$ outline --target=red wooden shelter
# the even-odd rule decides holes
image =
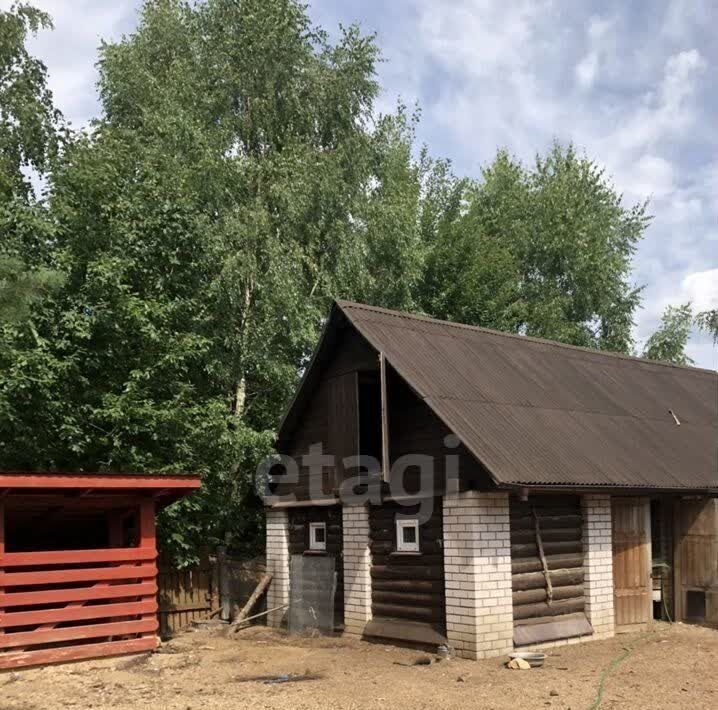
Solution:
[[[198,476],[127,474],[43,473],[0,473],[0,669],[154,650],[157,644],[157,608],[155,511],[200,487]]]

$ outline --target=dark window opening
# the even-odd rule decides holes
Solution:
[[[673,545],[672,532],[672,523],[673,517],[671,505],[665,499],[653,499],[650,504],[651,526],[652,576],[653,618],[666,621],[672,618],[673,611],[672,549]]]
[[[706,595],[704,591],[688,590],[686,593],[686,607],[685,616],[686,620],[699,622],[705,620],[706,612]]]
[[[368,374],[360,374],[358,395],[359,403],[359,452],[361,456],[373,457],[378,463],[378,470],[381,470],[382,458],[381,394],[379,375]]]

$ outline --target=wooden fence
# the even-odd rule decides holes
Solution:
[[[247,600],[261,577],[265,568],[263,560],[240,560],[227,557],[220,550],[218,555],[203,554],[198,566],[177,570],[165,557],[160,559],[158,579],[158,591],[160,635],[166,638],[187,627],[194,621],[205,620],[215,615],[226,620],[232,618],[237,607]]]
[[[148,650],[156,647],[157,618],[155,549],[148,547],[101,549],[96,550],[6,553],[3,557],[3,569],[0,574],[0,669]]]

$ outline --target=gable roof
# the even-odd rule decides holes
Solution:
[[[309,371],[317,360],[330,357],[333,330],[345,316],[376,350],[384,353],[387,361],[488,470],[498,485],[645,488],[718,492],[718,372],[683,367],[418,316],[345,301],[336,302]],[[312,378],[307,371],[300,391]],[[300,405],[299,393],[293,405]]]

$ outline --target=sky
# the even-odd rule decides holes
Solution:
[[[718,23],[718,4],[713,0],[655,0],[651,2],[526,0],[314,0],[308,8],[313,21],[335,36],[340,24],[359,23],[366,33],[375,33],[384,58],[378,70],[382,90],[377,109],[391,112],[399,99],[422,108],[418,139],[427,144],[433,156],[451,159],[456,174],[477,177],[501,146],[527,162],[555,141],[573,142],[606,169],[627,205],[649,198],[653,220],[635,257],[633,281],[645,287],[635,330],[638,348],[655,329],[666,306],[691,301],[697,311],[718,306],[718,44],[713,37]],[[136,26],[139,0],[33,0],[52,15],[56,29],[33,40],[30,49],[45,61],[58,107],[77,128],[100,112],[95,85],[97,48],[101,40],[116,40]],[[698,366],[718,369],[718,351],[707,334],[693,332],[687,352]],[[0,0],[0,7],[9,7],[9,0]]]

